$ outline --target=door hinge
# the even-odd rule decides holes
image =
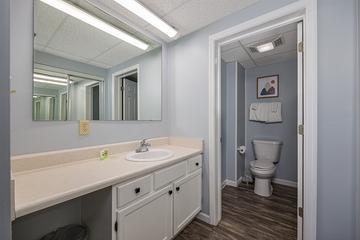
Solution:
[[[124,91],[124,87],[122,85],[120,89],[122,90],[120,91]]]
[[[304,125],[299,125],[298,128],[298,134],[300,135],[304,135]]]
[[[303,42],[299,42],[298,45],[298,52],[301,52],[302,54],[303,50]]]
[[[303,208],[301,207],[298,208],[298,213],[299,217],[303,218]]]
[[[114,229],[116,233],[118,230],[118,222],[116,221],[114,225]]]

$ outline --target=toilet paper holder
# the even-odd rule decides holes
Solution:
[[[238,147],[237,150],[238,150],[240,154],[245,154],[246,150],[246,146],[242,145]]]

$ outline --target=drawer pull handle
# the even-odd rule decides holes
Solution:
[[[198,166],[199,166],[199,163],[197,161],[195,165]]]
[[[172,195],[173,191],[171,190],[169,190],[168,194],[169,192],[169,195]]]
[[[180,189],[180,187],[176,187],[176,191],[179,191]]]
[[[140,189],[141,191],[140,187],[136,187],[138,188],[135,188],[135,192],[136,194],[140,193]]]

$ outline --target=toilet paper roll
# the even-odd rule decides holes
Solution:
[[[238,147],[238,150],[240,154],[245,154],[246,150],[246,146],[242,145]]]

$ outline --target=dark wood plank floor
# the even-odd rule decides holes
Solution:
[[[297,205],[297,192],[295,188],[288,187],[274,184],[274,191],[272,196],[267,198],[254,194],[252,185],[248,186],[244,184],[237,188],[226,186],[223,191],[223,207],[222,220],[218,226],[212,226],[196,219],[189,225],[177,236],[175,240],[243,240],[289,240],[296,239],[297,229],[296,207]]]

